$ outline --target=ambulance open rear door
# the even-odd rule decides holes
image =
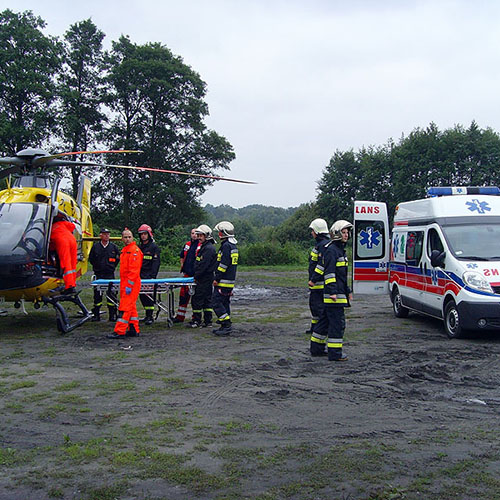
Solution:
[[[354,210],[353,257],[353,292],[364,294],[381,294],[388,293],[389,250],[390,246],[387,208],[385,203],[368,201],[355,201]]]

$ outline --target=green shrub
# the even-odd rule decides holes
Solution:
[[[248,266],[257,265],[279,265],[300,264],[307,265],[308,253],[308,249],[296,243],[288,242],[281,244],[277,242],[260,242],[241,246],[239,250],[240,257],[239,264]]]

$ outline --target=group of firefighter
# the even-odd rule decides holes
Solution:
[[[345,220],[336,221],[329,230],[326,220],[319,218],[312,221],[309,227],[316,243],[309,256],[309,304],[311,313],[310,342],[310,352],[312,356],[327,356],[330,361],[343,361],[348,359],[342,352],[345,326],[345,308],[350,306],[352,294],[348,284],[348,261],[345,249],[353,225]],[[153,279],[157,277],[160,266],[160,248],[154,241],[152,228],[144,223],[138,230],[140,241],[137,245],[130,230],[126,228],[122,233],[123,248],[120,252],[117,246],[110,241],[110,231],[104,227],[100,232],[100,240],[93,245],[89,257],[97,279],[114,279],[115,268],[120,262],[120,300],[117,308],[117,297],[111,285],[105,293],[109,312],[109,321],[115,322],[115,329],[107,338],[117,339],[127,336],[137,336],[140,332],[139,320],[136,303],[139,296],[145,311],[144,324],[153,324],[155,303],[149,295],[140,293],[142,279]],[[211,328],[214,311],[220,327],[212,331],[219,336],[226,336],[232,333],[230,302],[235,282],[238,259],[237,241],[234,236],[234,225],[227,221],[223,221],[214,226],[221,243],[217,253],[211,228],[204,224],[191,230],[191,238],[185,244],[180,254],[181,271],[185,277],[193,277],[196,284],[192,298],[192,317],[187,326],[194,328]],[[76,241],[73,235],[74,225],[71,221],[55,218],[51,235],[51,246],[57,250],[63,273],[64,285],[63,294],[74,293],[76,285]],[[191,294],[188,285],[180,288],[178,311],[173,323],[182,323],[185,319]],[[100,310],[103,304],[103,293],[94,287],[93,321],[100,321]]]
[[[311,250],[309,261],[309,302],[311,313],[311,326],[307,333],[311,333],[310,342],[310,352],[312,356],[328,356],[329,361],[344,361],[348,358],[342,353],[345,324],[345,308],[350,306],[352,299],[352,293],[348,283],[348,260],[346,254],[345,247],[350,235],[352,224],[344,220],[338,220],[328,230],[328,225],[324,219],[319,218],[312,221],[309,227],[317,245]]]
[[[120,300],[117,308],[117,296],[110,284],[105,294],[94,288],[93,321],[100,321],[100,312],[105,295],[109,314],[109,321],[116,322],[113,333],[106,336],[111,339],[137,336],[140,332],[140,321],[147,325],[153,324],[155,304],[150,295],[140,293],[142,279],[153,279],[157,277],[160,267],[160,247],[155,243],[152,228],[144,223],[138,230],[140,240],[139,245],[135,243],[132,232],[126,228],[122,233],[123,248],[120,253],[117,246],[110,241],[110,231],[104,227],[100,232],[100,240],[94,244],[89,255],[89,259],[97,279],[114,279],[115,268],[120,264]],[[226,336],[232,333],[230,302],[234,286],[238,261],[237,241],[234,236],[234,225],[227,221],[222,221],[213,228],[218,234],[221,243],[218,253],[215,248],[215,241],[210,227],[203,224],[191,230],[191,238],[185,244],[180,254],[181,271],[185,277],[193,277],[196,284],[192,298],[192,319],[187,325],[192,328],[211,328],[214,311],[218,318],[219,328],[212,330],[218,336]],[[191,298],[189,286],[182,286],[180,290],[178,311],[173,323],[182,323],[185,319],[190,298]],[[136,303],[139,297],[145,311],[145,317],[139,321]]]

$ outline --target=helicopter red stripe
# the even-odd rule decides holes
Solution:
[[[252,184],[258,184],[255,182],[235,179],[219,176],[215,176],[204,174],[199,174],[179,171],[160,169],[149,167],[134,166],[122,165],[110,165],[102,164],[102,166],[109,167],[130,169],[144,171],[150,171],[182,175],[199,177],[212,179],[217,180],[222,180],[241,183]]]

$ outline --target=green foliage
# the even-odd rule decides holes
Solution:
[[[197,73],[166,47],[158,43],[135,44],[123,35],[113,46],[109,61],[110,69],[108,81],[110,86],[109,103],[114,119],[107,133],[107,141],[114,150],[121,148],[139,150],[144,152],[130,157],[130,164],[200,174],[214,174],[218,168],[227,168],[235,156],[232,147],[225,138],[206,128],[203,120],[208,114],[208,108],[205,102],[206,85]],[[180,222],[186,222],[201,215],[201,210],[196,200],[213,181],[202,177],[189,177],[182,175],[169,175],[148,171],[121,170],[110,170],[100,177],[97,194],[101,201],[99,209],[104,212],[113,212],[117,217],[120,213],[124,224],[136,225],[146,221],[152,226],[162,230]]]
[[[227,220],[235,223],[235,221],[246,221],[254,227],[259,228],[270,226],[273,227],[278,226],[291,216],[297,209],[296,207],[284,208],[255,204],[246,206],[239,209],[234,208],[228,205],[220,205],[216,207],[208,203],[204,208],[204,210],[210,218],[210,223],[215,224],[223,220]]]
[[[296,242],[288,242],[281,244],[278,242],[268,241],[250,244],[240,247],[239,251],[241,264],[250,266],[263,265],[281,265],[302,264],[307,265],[307,260],[308,252],[304,247]]]
[[[156,243],[161,247],[161,261],[163,265],[170,265],[179,266],[180,270],[180,253],[184,246],[185,242],[190,239],[190,231],[195,225],[194,224],[187,226],[181,226],[179,225],[157,231],[154,233]]]
[[[113,42],[111,52],[107,55],[102,48],[104,33],[89,19],[74,24],[65,32],[62,42],[41,33],[46,23],[29,11],[18,14],[7,9],[0,13],[0,148],[9,155],[27,147],[53,147],[59,150],[85,151],[93,148],[142,150],[141,154],[127,156],[130,166],[146,166],[172,171],[181,171],[200,175],[192,177],[126,169],[108,169],[104,171],[77,166],[69,168],[74,196],[80,172],[85,172],[93,182],[93,213],[110,227],[137,226],[146,221],[157,230],[203,218],[203,213],[197,199],[214,180],[202,177],[226,168],[235,157],[232,145],[224,138],[206,127],[204,120],[208,115],[208,107],[205,101],[206,84],[195,71],[160,43],[135,44],[125,36]],[[124,164],[123,154],[106,157],[106,163]]]
[[[416,129],[407,137],[402,137],[396,145],[391,139],[385,146],[364,148],[359,151],[335,152],[324,172],[318,186],[317,207],[323,218],[332,221],[341,218],[351,220],[353,201],[366,199],[386,202],[392,213],[396,204],[403,201],[425,197],[427,188],[434,186],[469,185],[496,185],[500,183],[500,173],[497,167],[500,162],[500,136],[491,129],[481,129],[473,121],[468,129],[459,125],[441,132],[433,122],[425,129]]]
[[[61,48],[54,38],[45,36],[41,31],[45,26],[45,22],[39,17],[34,16],[32,12],[15,13],[8,9],[0,13],[0,146],[3,151],[14,154],[21,149],[38,144],[46,139],[54,129],[56,121],[52,105],[55,93],[54,76],[61,68],[60,58]]]
[[[106,116],[101,110],[105,97],[103,72],[105,68],[102,44],[105,34],[89,19],[72,25],[65,33],[63,59],[65,69],[60,76],[58,84],[59,103],[58,120],[64,148],[70,151],[88,151],[89,146],[96,143],[107,120]],[[77,196],[79,177],[82,170],[80,166],[70,166],[73,190],[73,196]]]
[[[313,242],[309,225],[315,218],[322,217],[324,218],[318,206],[314,203],[302,204],[287,220],[286,220],[273,231],[272,236],[278,240],[281,244],[285,244],[287,242],[293,242],[300,243],[307,246]],[[334,221],[328,223],[330,224]]]

